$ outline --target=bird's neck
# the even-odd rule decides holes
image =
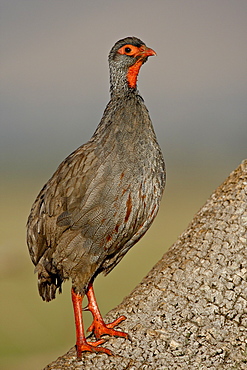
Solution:
[[[116,96],[123,96],[130,93],[137,93],[137,78],[140,67],[133,69],[129,68],[127,72],[124,70],[115,69],[115,65],[111,66],[110,67],[110,90],[111,96],[112,98]]]

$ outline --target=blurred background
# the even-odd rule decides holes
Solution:
[[[126,256],[108,277],[97,277],[96,292],[101,309],[104,314],[129,294],[177,238],[212,192],[247,155],[247,44],[247,0],[176,0],[74,1],[0,0],[1,102],[1,133],[0,138],[1,192],[0,282],[1,296],[0,335],[1,359],[0,368],[7,370],[39,370],[75,344],[74,321],[70,296],[70,281],[64,285],[64,293],[51,303],[44,303],[38,295],[33,267],[28,254],[25,239],[25,224],[33,201],[41,188],[65,157],[90,138],[98,123],[109,98],[108,52],[117,40],[126,36],[137,36],[157,52],[157,57],[149,59],[140,71],[139,88],[149,110],[167,165],[167,185],[160,212],[150,231]],[[90,324],[90,314],[85,314],[86,326]]]

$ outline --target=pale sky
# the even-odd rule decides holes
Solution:
[[[140,72],[138,87],[148,108],[166,160],[170,167],[178,165],[192,166],[199,163],[205,166],[212,163],[217,167],[229,163],[233,170],[247,155],[247,0],[151,0],[112,1],[52,0],[48,1],[28,0],[0,0],[1,34],[0,40],[1,56],[1,164],[7,172],[27,173],[33,171],[47,170],[50,175],[67,155],[90,138],[99,122],[109,98],[109,79],[107,59],[109,51],[117,40],[126,36],[137,36],[157,52],[157,57],[149,59]]]

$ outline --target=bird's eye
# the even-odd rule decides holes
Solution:
[[[139,53],[139,48],[133,45],[129,44],[126,44],[120,48],[117,52],[122,55],[132,56],[135,57],[135,55]]]
[[[130,53],[131,52],[131,48],[130,47],[126,47],[125,50],[126,53]]]

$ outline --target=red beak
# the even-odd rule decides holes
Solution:
[[[157,55],[155,51],[153,49],[149,48],[145,48],[144,53],[143,51],[144,56],[148,57],[151,56],[156,56]]]

